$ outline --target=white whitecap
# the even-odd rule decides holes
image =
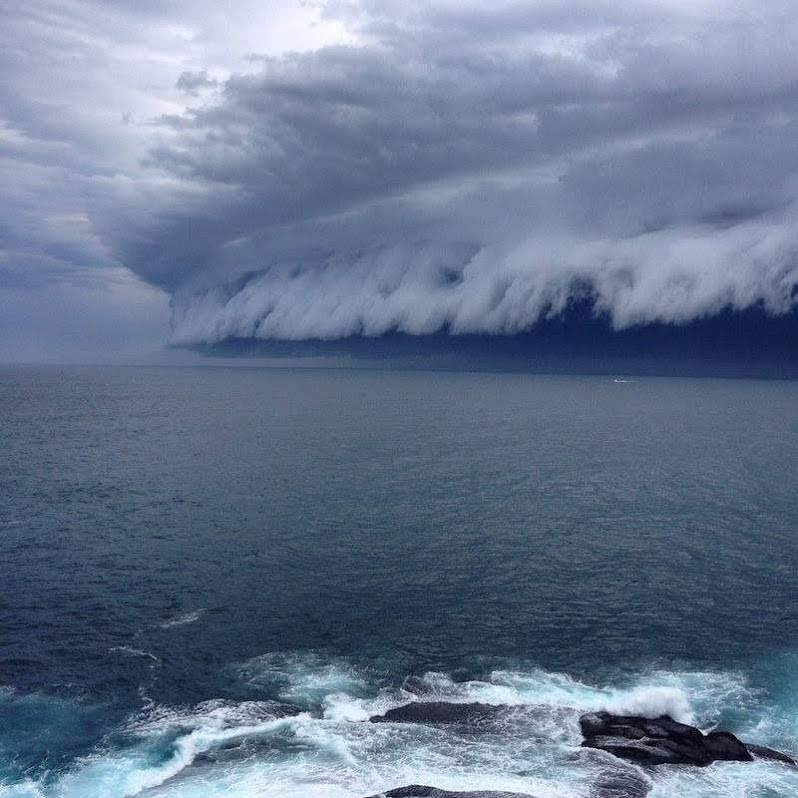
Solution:
[[[197,621],[207,612],[207,608],[201,608],[199,609],[183,613],[170,618],[160,624],[159,627],[163,629],[186,625]]]

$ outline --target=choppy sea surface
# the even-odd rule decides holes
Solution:
[[[590,708],[670,714],[708,729],[720,726],[747,740],[798,754],[798,382],[760,381],[228,368],[7,368],[0,368],[0,797],[5,798],[255,798],[358,798],[412,782],[452,789],[506,789],[549,798],[587,797],[600,762],[579,752],[578,715]],[[798,796],[798,775],[779,763],[719,763],[704,769],[659,768],[651,798]],[[432,698],[520,705],[530,710],[479,736],[453,728],[367,723],[368,716],[405,702]]]

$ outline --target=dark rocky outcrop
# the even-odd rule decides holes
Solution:
[[[621,758],[645,765],[680,764],[704,766],[718,760],[735,761],[751,761],[753,757],[744,743],[730,733],[721,731],[704,734],[695,727],[675,721],[668,716],[653,719],[636,716],[618,716],[605,712],[585,714],[579,719],[584,738],[583,746],[603,750]]]
[[[706,736],[697,728],[678,722],[667,716],[653,719],[636,716],[616,716],[603,711],[582,716],[580,724],[585,739],[582,745],[603,750],[621,758],[647,765],[674,764],[707,765],[716,760],[750,761],[752,757],[743,743],[728,732],[714,732]]]
[[[751,761],[752,757],[745,744],[730,732],[720,731],[714,731],[705,735],[703,739],[704,745],[714,761]]]
[[[499,705],[492,705],[474,702],[470,703],[455,703],[439,701],[425,701],[423,702],[414,702],[388,710],[382,715],[371,716],[370,721],[374,723],[389,722],[423,723],[434,724],[479,724],[493,719],[499,715],[507,712],[510,707]]]
[[[425,700],[412,702],[389,710],[383,714],[370,717],[371,723],[407,723],[431,725],[445,725],[451,732],[463,736],[469,736],[499,731],[518,740],[536,738],[536,728],[558,723],[564,726],[572,724],[574,719],[574,711],[564,708],[530,705],[496,705],[477,702],[454,702],[435,700]]]
[[[763,746],[747,743],[746,746],[749,752],[756,758],[781,762],[796,767],[798,764],[794,758],[780,751]]]
[[[534,798],[527,794],[497,791],[471,791],[465,792],[444,790],[424,785],[409,785],[409,786],[392,789],[369,798]]]

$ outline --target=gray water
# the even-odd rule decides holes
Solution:
[[[591,765],[571,763],[579,742],[577,713],[599,707],[665,710],[708,727],[719,723],[755,741],[798,750],[798,386],[796,382],[481,374],[227,368],[19,368],[0,369],[0,686],[0,796],[325,796],[353,798],[424,778],[444,787],[501,787],[559,796],[587,795]],[[363,722],[370,712],[417,698],[420,684],[424,695],[540,706],[547,720],[468,747],[445,733],[388,731]],[[673,775],[652,795],[798,795],[780,765],[756,764]],[[274,720],[271,701],[303,707],[298,719]],[[232,739],[243,744],[241,756],[216,756]]]

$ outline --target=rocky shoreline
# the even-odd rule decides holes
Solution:
[[[676,766],[703,767],[717,761],[750,762],[759,759],[774,761],[789,767],[798,767],[796,760],[786,753],[762,746],[745,743],[730,732],[715,730],[705,734],[696,727],[676,721],[667,715],[651,718],[635,715],[614,715],[607,711],[583,714],[579,720],[583,737],[582,748],[602,751],[614,758],[619,767],[608,767],[601,771],[591,787],[590,798],[643,798],[652,788],[658,768]],[[474,734],[484,730],[504,716],[519,711],[517,707],[476,703],[458,703],[430,701],[406,704],[370,718],[371,723],[454,724]],[[535,798],[529,794],[497,791],[449,791],[426,785],[409,785],[392,789],[368,798]]]

